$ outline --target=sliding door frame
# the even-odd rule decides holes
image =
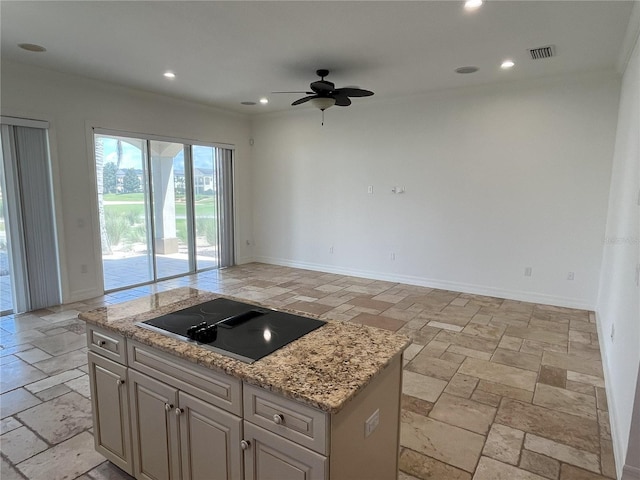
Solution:
[[[151,141],[181,143],[184,149],[185,171],[185,190],[189,256],[189,272],[163,277],[160,281],[178,278],[188,275],[221,268],[219,260],[220,256],[219,251],[217,266],[196,269],[197,265],[196,254],[196,232],[194,204],[195,199],[192,152],[194,146],[199,146],[231,150],[231,173],[233,189],[230,200],[233,214],[233,230],[236,231],[237,223],[237,211],[235,190],[236,186],[235,165],[235,145],[215,142],[209,142],[178,137],[143,133],[94,126],[88,121],[86,125],[91,169],[94,189],[92,197],[93,225],[95,251],[99,254],[100,260],[96,270],[99,274],[99,287],[102,293],[109,293],[152,284],[159,281],[156,260],[156,253],[153,196],[153,183],[151,165],[151,152],[150,147]],[[100,220],[98,214],[98,196],[95,154],[95,135],[119,136],[145,140],[147,149],[145,161],[147,170],[146,187],[149,197],[149,232],[152,251],[153,277],[151,281],[145,282],[105,291],[102,255],[102,241],[100,231]],[[237,237],[234,233],[233,256],[233,263],[235,264],[237,253]]]

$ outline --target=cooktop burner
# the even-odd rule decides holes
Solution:
[[[137,325],[182,340],[196,343],[203,347],[248,363],[252,363],[275,351],[293,341],[322,326],[326,322],[227,299],[221,298],[135,324]]]

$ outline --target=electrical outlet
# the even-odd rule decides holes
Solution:
[[[88,269],[86,264],[82,264],[81,267],[81,273],[84,274],[88,273]]]
[[[367,190],[368,194],[373,194],[373,186],[371,185],[369,185]]]
[[[378,408],[365,422],[365,438],[369,436],[378,427],[379,423],[379,415],[380,413]]]
[[[396,259],[396,255],[395,252],[391,252],[390,255],[390,260],[394,261]]]
[[[532,275],[532,267],[525,267],[524,274],[524,276],[529,277],[533,276]]]
[[[575,273],[573,272],[568,272],[567,279],[568,280],[573,281],[575,277]]]
[[[332,254],[334,253],[334,248],[335,247],[331,246],[329,248],[329,253]]]

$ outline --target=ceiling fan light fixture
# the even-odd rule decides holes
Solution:
[[[336,99],[331,97],[317,97],[310,100],[310,103],[314,106],[322,111],[323,111],[330,107],[335,105],[336,101]]]

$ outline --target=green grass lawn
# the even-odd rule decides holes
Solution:
[[[142,193],[134,193],[132,194],[118,194],[120,195],[110,194],[104,195],[105,206],[104,204],[105,211],[123,215],[144,217],[144,197]],[[196,216],[214,216],[216,212],[215,198],[211,196],[197,196],[195,204]],[[177,198],[175,206],[175,212],[177,217],[186,217],[186,203]],[[138,202],[140,203],[118,204],[110,204],[107,202]]]
[[[128,194],[103,194],[103,198],[105,202],[114,201],[135,201],[144,202],[144,193],[130,193]]]

